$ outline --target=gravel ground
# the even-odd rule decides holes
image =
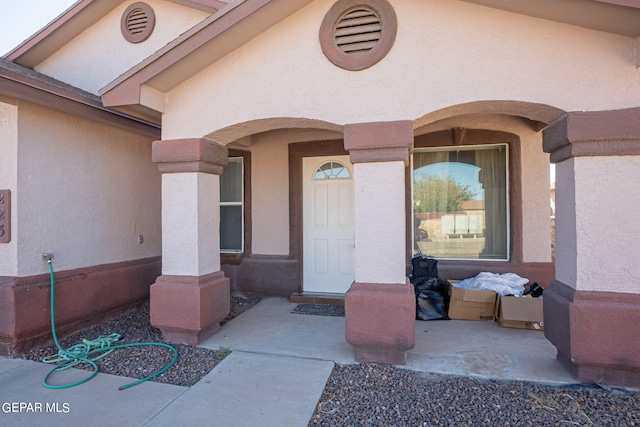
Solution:
[[[116,333],[123,337],[112,345],[142,342],[164,342],[160,331],[150,325],[148,303],[138,309],[106,322],[77,332],[59,340],[64,349],[80,343],[85,339],[94,340],[98,337]],[[145,346],[119,349],[97,361],[100,372],[139,379],[150,375],[166,366],[173,359],[173,352],[169,349],[158,346]],[[150,380],[158,382],[190,387],[209,372],[229,353],[229,349],[221,348],[216,351],[187,345],[174,345],[180,355],[177,361],[168,371]],[[260,299],[250,296],[233,296],[231,300],[231,313],[221,324],[225,323],[255,305]],[[34,349],[24,354],[21,358],[40,362],[44,357],[58,354],[58,349],[53,345]],[[81,363],[78,368],[93,370],[90,366]]]
[[[518,381],[492,381],[463,377],[416,372],[384,365],[364,364],[336,366],[331,374],[309,426],[478,426],[640,426],[640,393],[616,388],[607,390],[588,386],[556,387]]]
[[[640,392],[617,388],[607,389],[585,386],[557,387],[519,381],[494,381],[463,377],[416,372],[391,366],[374,364],[335,365],[308,426],[450,426],[454,427],[489,426],[640,426]],[[92,339],[115,332],[122,335],[122,339],[116,344],[149,341],[163,342],[160,332],[149,325],[149,309],[147,304],[141,308],[99,325],[83,330],[60,340],[65,348],[81,342],[83,338]],[[97,362],[100,372],[136,378],[142,378],[164,367],[172,358],[172,351],[161,347],[152,346],[120,349]],[[179,353],[179,359],[173,367],[153,381],[191,387],[228,354],[228,349],[221,348],[216,351],[184,345],[175,345]],[[256,304],[258,298],[233,296],[231,313],[224,323]],[[53,345],[33,350],[23,355],[25,359],[41,361],[43,357],[56,354],[57,350]]]

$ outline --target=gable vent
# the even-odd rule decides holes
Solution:
[[[129,33],[134,35],[139,34],[144,32],[148,25],[149,18],[145,11],[139,8],[136,8],[127,15],[126,20],[126,28]]]
[[[324,18],[320,27],[319,36],[322,51],[329,61],[341,68],[352,71],[360,71],[372,66],[384,58],[393,46],[397,31],[397,20],[394,10],[388,0],[338,0],[328,11]]]
[[[339,19],[334,32],[335,42],[341,52],[350,55],[366,53],[371,50],[377,45],[381,38],[382,30],[382,25],[379,17],[373,11],[363,8],[351,11],[347,13]]]
[[[129,6],[123,13],[121,21],[121,30],[122,34],[126,40],[132,43],[139,43],[149,38],[153,31],[155,24],[155,15],[153,10],[148,4],[141,2],[136,2]]]

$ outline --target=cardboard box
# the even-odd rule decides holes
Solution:
[[[466,320],[494,320],[496,301],[498,295],[495,291],[464,289],[453,286],[457,281],[448,281],[448,290],[450,297],[450,302],[448,314],[451,319]]]
[[[544,331],[543,312],[543,298],[530,298],[522,297],[506,296],[499,298],[496,308],[496,319],[501,327],[537,330]]]

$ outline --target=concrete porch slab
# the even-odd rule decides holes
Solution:
[[[532,381],[553,384],[577,383],[556,359],[556,348],[538,331],[503,328],[493,321],[474,321],[450,320],[446,321],[415,321],[416,345],[408,354],[406,368],[411,370],[494,379]],[[200,345],[214,350],[224,346],[239,351],[325,360],[343,364],[355,363],[354,348],[345,341],[345,318],[338,317],[306,315],[289,313],[297,305],[282,298],[267,298],[245,313],[223,326],[217,334]]]
[[[241,351],[334,361],[340,363],[353,363],[353,347],[345,341],[345,318],[341,317],[294,314],[289,313],[296,305],[283,298],[267,298],[262,300],[255,306],[223,326],[217,334],[202,343],[198,346],[214,349],[225,347]]]

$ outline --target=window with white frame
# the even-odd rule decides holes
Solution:
[[[508,145],[504,144],[457,147],[415,148],[413,155],[413,218],[414,252],[439,258],[456,259],[508,260],[509,248],[508,157]]]
[[[223,173],[220,177],[220,249],[222,253],[242,253],[244,249],[244,170],[242,157],[230,157],[228,163],[223,169]]]

